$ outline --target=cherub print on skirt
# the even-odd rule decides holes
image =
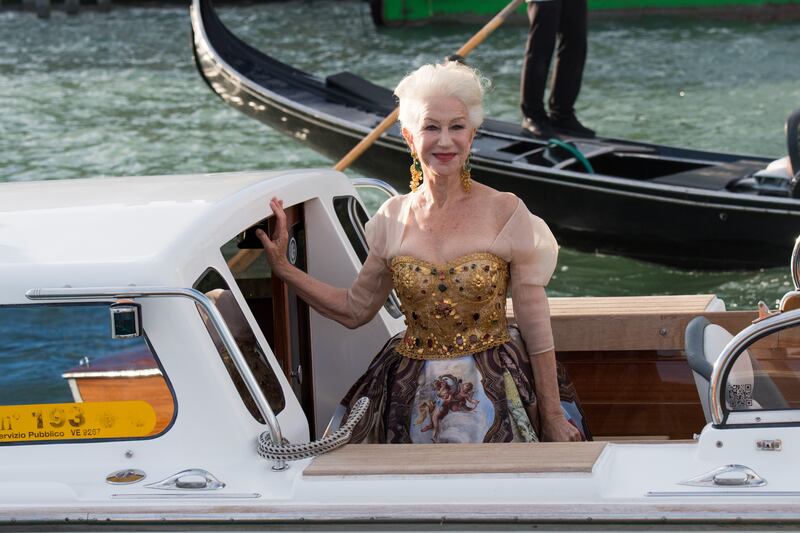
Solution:
[[[427,361],[424,369],[420,374],[412,411],[411,436],[412,441],[418,443],[440,443],[481,442],[494,423],[495,411],[492,401],[486,396],[482,384],[482,377],[472,358],[468,357],[455,360],[439,360]]]

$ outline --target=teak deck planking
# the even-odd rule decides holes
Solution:
[[[352,444],[318,457],[303,472],[304,476],[367,475],[394,475],[520,473],[591,473],[595,463],[606,446],[605,442],[574,442],[570,443],[540,443],[536,445],[517,443],[483,444],[479,446],[468,444]]]

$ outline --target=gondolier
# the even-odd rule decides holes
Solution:
[[[523,114],[523,126],[536,136],[547,138],[555,137],[560,133],[594,138],[595,132],[581,124],[575,115],[574,106],[580,90],[587,51],[587,0],[526,0],[529,23],[529,29],[521,77],[521,106]],[[556,61],[549,101],[549,116],[545,108],[544,96],[554,50],[556,50]]]

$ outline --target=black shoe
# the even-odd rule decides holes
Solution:
[[[547,139],[552,138],[558,135],[551,125],[549,120],[546,116],[533,118],[529,117],[525,117],[522,122],[522,127],[527,130],[535,136]]]
[[[564,134],[590,138],[595,137],[595,131],[581,124],[574,114],[572,114],[565,116],[550,116],[550,125],[557,131]]]

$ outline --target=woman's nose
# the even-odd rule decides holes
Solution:
[[[453,143],[452,142],[452,137],[450,133],[445,129],[444,129],[441,134],[439,138],[439,144],[444,146],[448,146]]]

